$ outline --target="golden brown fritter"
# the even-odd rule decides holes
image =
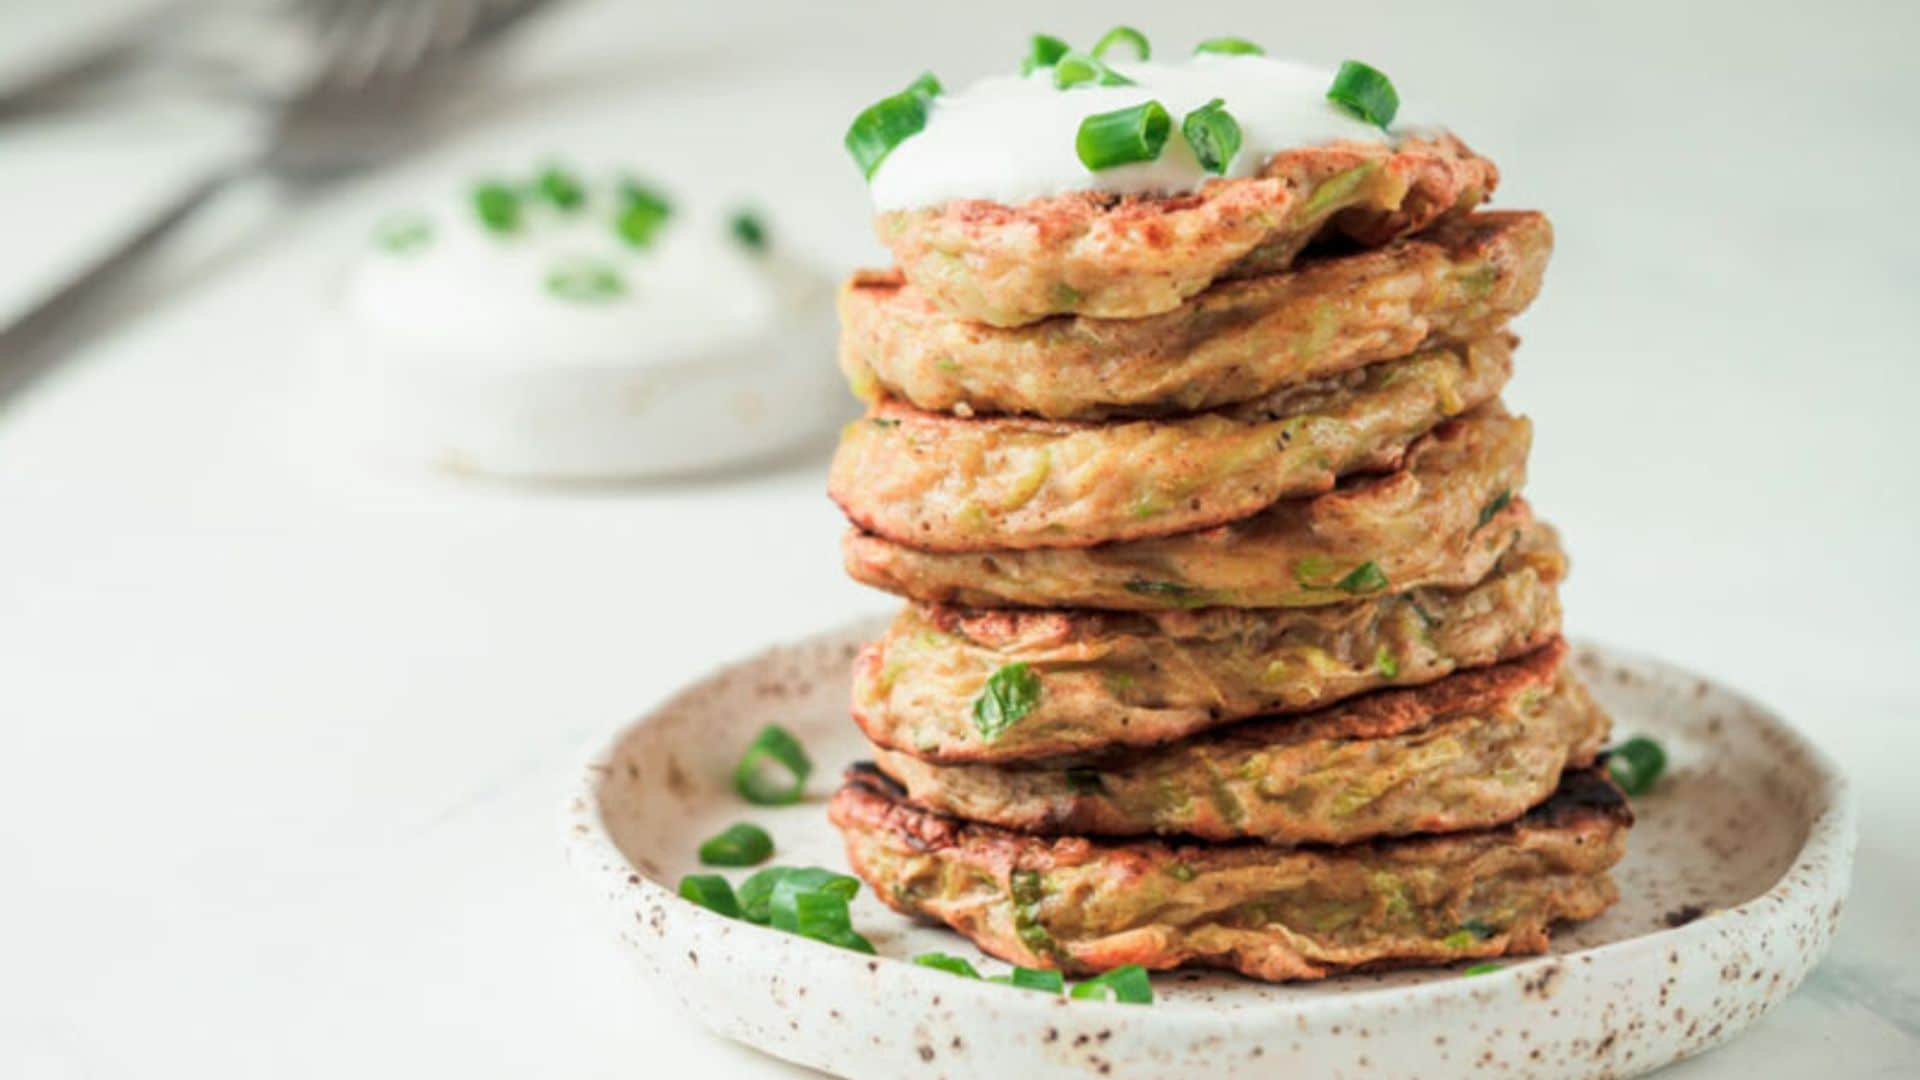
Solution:
[[[1565,644],[1557,639],[1532,654],[1503,664],[1461,672],[1422,687],[1382,691],[1301,716],[1247,721],[1167,745],[1022,765],[938,765],[895,751],[874,748],[877,767],[906,788],[911,802],[935,812],[1028,832],[1119,836],[1186,835],[1217,842],[1253,838],[1269,844],[1347,844],[1383,837],[1487,828],[1515,819],[1554,791],[1563,769],[1590,765],[1610,731],[1608,719],[1570,672],[1562,672]]]
[[[1064,312],[1106,318],[1133,318],[1167,312],[1216,281],[1284,270],[1307,244],[1326,232],[1374,247],[1428,227],[1448,215],[1468,212],[1485,200],[1499,181],[1497,169],[1448,133],[1429,139],[1406,137],[1393,146],[1349,141],[1289,150],[1272,156],[1255,176],[1211,181],[1194,194],[1123,197],[1088,191],[1038,199],[1014,207],[981,200],[957,200],[933,207],[881,212],[875,230],[905,276],[940,307],[959,318],[1012,327]]]
[[[850,864],[882,901],[903,913],[945,922],[989,953],[1015,964],[1086,974],[1135,963],[1159,970],[1187,965],[1222,967],[1268,981],[1316,979],[1338,971],[1543,952],[1553,923],[1596,916],[1618,899],[1608,871],[1621,857],[1632,816],[1624,799],[1600,769],[1568,773],[1552,798],[1512,824],[1489,829],[1329,847],[1284,848],[1254,843],[1208,844],[1039,837],[937,815],[907,804],[900,789],[871,768],[856,767],[830,803],[830,816],[843,835]]]
[[[1318,497],[1283,501],[1264,513],[1210,529],[1166,537],[1085,547],[955,553],[922,551],[855,529],[848,534],[843,548],[848,571],[856,580],[917,600],[980,607],[1021,606],[1152,610],[1210,606],[1301,607],[1325,605],[1423,586],[1467,586],[1483,578],[1533,517],[1516,493],[1523,484],[1531,425],[1507,414],[1494,403],[1441,426],[1414,444],[1399,472],[1353,479]]]
[[[1344,474],[1392,468],[1413,441],[1447,419],[1495,398],[1511,374],[1511,338],[1501,335],[1469,343],[1447,345],[1275,392],[1262,400],[1192,417],[1092,423],[990,417],[961,419],[888,402],[846,427],[832,465],[828,490],[854,523],[874,534],[927,551],[1071,547],[1187,532],[1248,517],[1283,499],[1325,492]]]
[[[906,607],[881,638],[864,648],[853,666],[853,717],[874,744],[936,762],[1001,764],[1082,754],[1107,747],[1156,745],[1248,717],[1308,711],[1375,689],[1426,684],[1460,669],[1478,667],[1526,654],[1559,634],[1561,610],[1556,589],[1567,564],[1550,527],[1535,523],[1486,579],[1465,588],[1419,588],[1339,605],[1293,609],[1208,608],[1195,611],[1105,612],[1084,610],[968,609],[919,604]],[[1040,690],[1026,714],[988,739],[972,714],[991,676],[1017,664]]]
[[[1069,421],[1193,412],[1258,399],[1282,387],[1415,352],[1426,343],[1484,338],[1526,308],[1537,295],[1553,243],[1548,219],[1535,212],[1481,212],[1450,222],[1382,249],[1305,260],[1286,272],[1216,284],[1168,313],[1128,321],[1064,316],[1017,328],[996,328],[948,315],[894,271],[856,274],[840,293],[840,363],[861,397],[890,394],[932,413],[1032,415]]]

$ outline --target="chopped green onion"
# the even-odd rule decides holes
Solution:
[[[1136,106],[1090,116],[1082,121],[1076,137],[1076,150],[1080,160],[1092,172],[1132,163],[1153,160],[1158,157],[1171,131],[1171,118],[1164,106],[1156,100]]]
[[[1059,994],[1065,991],[1065,983],[1063,975],[1057,970],[1034,969],[1016,966],[1008,974],[989,977],[986,981],[1023,989],[1034,990]]]
[[[593,304],[606,303],[626,293],[626,282],[617,269],[603,262],[583,259],[566,262],[550,271],[544,281],[546,290],[552,295],[571,302]]]
[[[875,951],[871,943],[852,929],[848,897],[826,889],[806,889],[793,877],[787,877],[774,888],[770,903],[770,922],[773,927],[811,939],[870,954]]]
[[[1478,976],[1502,970],[1502,964],[1488,962],[1484,962],[1469,966],[1462,971],[1462,976]]]
[[[1055,87],[1059,89],[1069,89],[1077,85],[1094,84],[1105,86],[1134,85],[1133,81],[1113,70],[1098,58],[1078,51],[1072,51],[1061,58],[1053,67]]]
[[[942,91],[939,81],[930,73],[923,73],[904,90],[873,104],[856,117],[843,138],[844,145],[869,182],[880,165],[896,146],[924,128],[927,121],[929,100]]]
[[[758,215],[750,211],[742,210],[734,214],[730,222],[730,230],[735,239],[743,246],[756,253],[766,252],[769,245],[766,226]]]
[[[1070,790],[1078,795],[1099,795],[1104,793],[1104,782],[1100,773],[1097,769],[1089,767],[1070,767],[1065,770],[1065,778]]]
[[[1385,130],[1392,123],[1399,106],[1399,98],[1390,80],[1375,68],[1355,60],[1348,60],[1343,63],[1326,95],[1327,99],[1344,108],[1354,115]]]
[[[1234,55],[1265,55],[1265,50],[1261,46],[1244,38],[1229,36],[1205,39],[1195,46],[1194,54],[1212,53]]]
[[[535,191],[558,209],[565,211],[577,210],[585,204],[586,196],[584,186],[574,174],[558,166],[549,166],[538,175],[535,182]]]
[[[858,893],[860,885],[856,878],[822,868],[769,867],[753,874],[743,882],[738,892],[741,916],[748,921],[764,925],[770,923],[772,894],[780,884],[792,880],[800,891],[825,891],[850,900]]]
[[[484,181],[475,185],[472,191],[472,203],[477,216],[485,228],[496,233],[512,232],[518,228],[521,218],[521,208],[519,196],[510,185],[496,181]]]
[[[1187,114],[1182,123],[1182,132],[1199,163],[1206,171],[1222,176],[1242,146],[1242,132],[1236,120],[1225,109],[1223,99],[1215,98],[1203,106]]]
[[[658,232],[672,214],[671,204],[658,190],[630,177],[621,181],[619,189],[620,210],[616,219],[616,228],[620,236],[632,246],[642,248],[650,245]]]
[[[1396,678],[1399,672],[1399,662],[1393,651],[1383,644],[1378,647],[1374,659],[1374,669],[1384,677],[1390,679]]]
[[[1151,984],[1145,968],[1137,964],[1128,964],[1111,970],[1099,976],[1079,983],[1071,992],[1072,998],[1099,1000],[1135,1004],[1150,1004],[1153,1000]]]
[[[741,910],[734,893],[726,880],[719,875],[697,874],[683,877],[678,888],[679,896],[728,918],[741,918]]]
[[[1335,584],[1338,589],[1350,593],[1373,592],[1387,587],[1389,583],[1388,578],[1372,560],[1358,566]]]
[[[434,236],[433,222],[424,215],[412,213],[385,218],[375,226],[374,239],[376,246],[387,253],[399,255],[411,255],[430,245]]]
[[[1108,49],[1120,44],[1130,45],[1135,53],[1135,60],[1144,61],[1150,59],[1151,52],[1149,42],[1145,35],[1138,30],[1128,26],[1122,25],[1113,28],[1100,38],[1091,51],[1093,58],[1103,58]]]
[[[1041,681],[1024,661],[999,667],[987,680],[982,690],[973,703],[972,713],[975,726],[983,738],[992,741],[1038,706],[1041,695]]]
[[[1480,511],[1474,531],[1486,526],[1489,522],[1509,505],[1513,497],[1511,490],[1502,490],[1491,499]]]
[[[1667,762],[1665,750],[1656,742],[1644,737],[1635,737],[1608,752],[1607,766],[1612,778],[1628,796],[1638,796],[1648,791],[1663,772]]]
[[[1022,60],[1021,71],[1023,75],[1031,74],[1036,69],[1051,67],[1063,56],[1071,50],[1068,43],[1059,38],[1043,34],[1035,34],[1030,41],[1029,55]]]
[[[980,978],[978,971],[966,959],[939,952],[930,952],[914,956],[911,962],[917,965],[931,968],[959,976],[976,979]]]
[[[699,858],[704,865],[739,867],[755,865],[763,861],[773,853],[773,843],[769,834],[759,827],[749,823],[737,823],[704,842],[699,849]]]
[[[810,759],[799,741],[787,729],[769,723],[755,738],[743,754],[734,772],[734,788],[744,799],[757,805],[787,805],[799,801],[812,767]],[[768,775],[769,771],[787,773],[786,783]]]

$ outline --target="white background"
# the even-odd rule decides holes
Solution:
[[[374,468],[353,455],[321,380],[330,288],[375,213],[429,178],[557,150],[619,156],[673,175],[698,146],[708,182],[765,198],[783,240],[841,268],[878,257],[838,135],[856,108],[928,66],[951,84],[1011,65],[1033,29],[1089,40],[1117,20],[1137,24],[1169,49],[1227,32],[1318,63],[1366,57],[1502,165],[1500,204],[1549,210],[1560,240],[1508,397],[1538,424],[1531,497],[1565,531],[1577,568],[1565,596],[1575,633],[1665,657],[1740,686],[1783,710],[1850,768],[1865,810],[1855,893],[1832,957],[1798,996],[1735,1045],[1676,1070],[1689,1075],[1913,1075],[1920,1070],[1919,856],[1920,664],[1920,492],[1910,435],[1920,389],[1917,6],[1908,3],[1306,4],[1104,4],[1038,14],[1034,4],[664,4],[575,3],[526,38],[468,101],[469,134],[421,165],[295,208],[256,194],[224,207],[80,348],[0,409],[0,1075],[636,1075],[788,1073],[785,1066],[706,1038],[631,975],[562,865],[556,812],[580,759],[625,719],[714,663],[890,604],[841,578],[821,445],[768,471],[695,484],[546,491],[439,480]],[[0,311],[242,130],[232,115],[153,96],[127,112],[0,128]],[[0,69],[23,60],[121,3],[0,5]]]

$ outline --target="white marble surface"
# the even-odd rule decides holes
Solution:
[[[1920,531],[1920,490],[1905,437],[1920,381],[1914,338],[1917,141],[1912,4],[1596,4],[1187,5],[1176,24],[1145,3],[1109,3],[1032,26],[1032,6],[577,5],[532,37],[473,99],[471,140],[420,167],[270,218],[238,206],[190,239],[116,323],[0,409],[0,1041],[0,1075],[285,1075],[782,1075],[790,1069],[695,1032],[627,971],[561,864],[555,811],[579,755],[636,710],[717,661],[888,604],[838,574],[838,516],[822,494],[824,452],[714,483],[549,492],[379,472],[344,450],[309,348],[345,250],[416,175],[486,157],[615,142],[648,161],[705,108],[765,125],[764,142],[732,147],[714,181],[779,199],[783,234],[840,265],[875,257],[837,137],[852,110],[925,65],[952,80],[1011,64],[1031,28],[1088,38],[1124,19],[1174,47],[1191,37],[1236,32],[1321,63],[1356,54],[1443,97],[1462,132],[1506,170],[1500,203],[1552,212],[1560,247],[1509,398],[1538,421],[1534,501],[1564,528],[1578,565],[1566,598],[1575,632],[1659,654],[1746,688],[1791,715],[1853,771],[1864,807],[1856,890],[1832,957],[1797,997],[1734,1045],[1674,1070],[1681,1075],[1913,1075],[1920,1070],[1919,854],[1920,640],[1920,587],[1906,568]],[[192,170],[190,131],[119,119],[61,128],[0,132],[0,286],[56,262],[114,193],[144,194],[153,178]],[[14,36],[28,5],[0,7],[0,42]]]

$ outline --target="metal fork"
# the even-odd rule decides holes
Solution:
[[[0,365],[53,338],[195,214],[229,188],[259,176],[300,193],[390,160],[419,139],[406,122],[439,77],[549,4],[551,0],[330,0],[315,13],[324,24],[318,64],[301,87],[276,106],[268,135],[258,152],[214,169],[157,210],[144,225],[0,331]]]

